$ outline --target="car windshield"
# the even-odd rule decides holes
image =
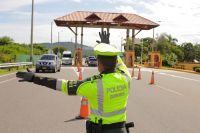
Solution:
[[[90,58],[89,61],[96,61],[96,58]]]
[[[95,56],[90,56],[87,58],[95,58]]]
[[[53,55],[43,55],[40,60],[54,60],[55,58],[55,56]]]
[[[63,54],[63,57],[67,58],[71,58],[71,54]]]

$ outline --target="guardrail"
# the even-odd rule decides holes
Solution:
[[[8,68],[8,69],[16,67],[19,68],[21,66],[32,66],[33,63],[31,62],[18,62],[16,63],[1,63],[0,65],[0,69],[4,69]]]

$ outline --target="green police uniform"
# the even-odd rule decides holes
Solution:
[[[61,91],[68,95],[75,95],[84,96],[88,98],[90,109],[90,113],[89,120],[93,127],[97,126],[98,128],[100,122],[103,133],[115,132],[116,133],[125,133],[126,131],[125,127],[126,115],[126,109],[129,92],[130,85],[130,81],[131,77],[126,66],[124,64],[118,55],[116,68],[114,72],[104,72],[81,81],[73,80],[74,81],[66,80],[49,78],[36,76],[33,78],[33,82],[37,84],[46,86],[53,89]],[[108,56],[117,56],[120,52],[115,48],[107,44],[102,43],[95,46],[94,50],[97,56],[99,55]],[[97,130],[95,132],[92,128],[88,133],[98,133]]]

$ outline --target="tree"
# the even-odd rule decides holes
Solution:
[[[62,55],[63,51],[66,51],[68,49],[62,46],[56,46],[53,48],[53,52],[56,54],[60,52]]]
[[[195,59],[199,61],[200,61],[200,44],[196,44],[194,47],[195,51]]]
[[[162,33],[158,38],[157,43],[157,50],[161,52],[161,54],[165,55],[171,53],[171,45],[172,45],[170,41],[169,40],[168,35],[166,33]],[[171,35],[170,38],[172,38]]]
[[[153,50],[155,46],[152,46],[156,44],[156,42],[153,38],[147,37],[145,38],[143,38],[143,46],[148,48],[148,51],[152,51]]]
[[[184,61],[190,62],[194,62],[193,61],[195,58],[195,51],[194,47],[192,43],[183,43],[181,46],[183,50],[184,54]]]
[[[167,39],[170,44],[172,44],[176,45],[176,44],[178,41],[178,39],[174,38],[169,34],[169,35],[165,33],[161,34]]]
[[[172,45],[171,47],[173,54],[174,52],[176,56],[177,54],[177,58],[179,62],[183,62],[184,60],[184,53],[181,47],[182,46],[176,45]]]
[[[133,42],[132,43],[132,38],[127,38],[129,39],[124,39],[125,43],[121,44],[124,46],[124,50],[132,50]]]
[[[5,37],[0,37],[0,45],[7,45],[13,43],[14,40],[11,38],[7,36],[3,36]]]
[[[166,54],[164,57],[163,61],[163,65],[166,66],[172,67],[173,66],[178,63],[177,62],[177,60],[178,62],[177,57],[174,53],[169,53],[171,54]]]

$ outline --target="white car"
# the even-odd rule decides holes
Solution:
[[[36,72],[39,72],[41,70],[43,71],[48,70],[52,70],[53,73],[54,71],[54,73],[61,70],[61,62],[57,55],[53,54],[46,54],[42,55],[42,57],[37,61],[36,66]]]

